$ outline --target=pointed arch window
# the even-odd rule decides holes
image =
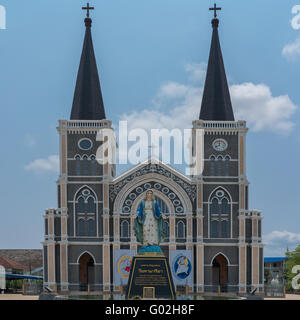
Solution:
[[[94,214],[96,211],[96,205],[95,200],[94,198],[90,196],[87,201],[87,213],[89,213]]]
[[[75,202],[75,229],[77,236],[82,236],[95,237],[97,233],[96,227],[97,215],[97,205],[96,198],[94,194],[91,190],[87,188],[83,188],[77,195]]]
[[[210,159],[210,176],[215,176],[216,174],[216,160],[215,156],[211,156]]]
[[[227,156],[225,158],[225,176],[230,176],[230,158],[231,157]]]
[[[164,233],[165,235],[164,240],[165,242],[169,241],[169,222],[165,220],[164,223]]]
[[[84,236],[85,234],[85,220],[83,218],[79,218],[78,221],[78,235],[80,236]]]
[[[228,236],[228,220],[222,220],[221,223],[221,237],[223,238],[227,238]]]
[[[221,214],[223,215],[227,215],[229,211],[229,207],[228,203],[229,203],[227,199],[225,198],[223,198],[221,202]]]
[[[185,237],[185,223],[182,221],[178,221],[176,227],[177,231],[176,233],[176,237],[179,239],[184,239]]]
[[[82,157],[83,161],[82,159],[83,164],[82,165],[82,173],[84,176],[88,176],[89,172],[88,171],[88,161],[89,163],[88,157],[89,156],[85,155]]]
[[[85,202],[84,197],[80,196],[77,201],[76,207],[76,211],[80,213],[84,213],[85,211]]]
[[[212,200],[211,207],[211,214],[218,214],[219,204],[219,202],[217,198],[215,198]]]
[[[229,199],[231,199],[228,192],[220,188],[213,192],[210,197],[209,202],[209,211],[210,215],[209,220],[210,221],[209,226],[209,234],[210,238],[227,238],[231,236],[230,232],[232,204]]]
[[[81,159],[79,155],[76,155],[75,158],[75,169],[76,175],[78,175],[79,177],[80,173],[80,165]]]
[[[91,174],[92,176],[96,176],[96,158],[93,154],[90,158],[91,160],[90,159],[91,163]]]
[[[91,237],[95,236],[96,232],[96,228],[95,219],[93,218],[89,218],[87,223],[88,227],[88,236]]]
[[[216,175],[221,176],[222,176],[223,166],[223,160],[222,156],[219,156],[218,159],[218,165],[217,163],[218,169],[218,174]]]
[[[126,239],[130,238],[130,225],[128,221],[127,220],[123,220],[121,223],[121,233],[120,231],[121,238]]]
[[[219,222],[217,220],[213,220],[211,223],[211,237],[214,238],[218,238],[218,232]]]

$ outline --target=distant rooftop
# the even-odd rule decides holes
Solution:
[[[11,260],[25,267],[25,270],[33,270],[35,269],[43,266],[43,253],[41,249],[0,249],[0,257]]]
[[[278,262],[288,259],[285,257],[265,257],[264,260],[264,262]]]
[[[27,268],[27,267],[17,262],[5,257],[0,256],[0,265],[4,267],[5,269],[9,269],[20,270],[20,271],[28,269]]]

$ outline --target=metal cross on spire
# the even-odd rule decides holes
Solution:
[[[222,8],[216,6],[216,3],[215,3],[213,8],[209,8],[209,10],[214,11],[214,18],[217,18],[217,11],[222,10]]]
[[[88,2],[86,7],[82,7],[82,10],[87,10],[87,18],[91,17],[90,16],[89,13],[90,15],[90,10],[94,10],[94,7],[90,7],[89,2]]]

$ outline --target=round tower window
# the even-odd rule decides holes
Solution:
[[[222,190],[218,190],[216,193],[217,197],[223,197],[224,196],[224,192]]]
[[[87,150],[91,149],[93,145],[91,140],[89,139],[83,138],[85,139],[81,139],[78,143],[79,148],[82,150]]]

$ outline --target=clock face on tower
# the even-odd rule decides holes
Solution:
[[[223,139],[216,139],[216,141],[215,139],[212,145],[213,147],[216,151],[225,151],[227,149],[228,145],[227,141]]]

